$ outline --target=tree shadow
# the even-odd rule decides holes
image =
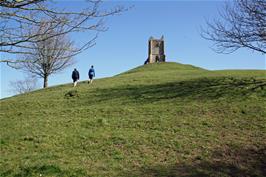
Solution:
[[[102,89],[98,89],[94,93],[96,96],[93,103],[105,102],[116,99],[122,99],[121,104],[128,102],[148,103],[153,102],[176,99],[189,100],[201,99],[202,100],[218,99],[222,97],[232,99],[240,98],[241,99],[245,99],[250,95],[254,94],[266,97],[266,79],[244,78],[222,77],[214,77],[212,78],[203,78],[199,79],[182,81],[178,82],[171,82],[162,84],[148,85],[133,85],[135,86],[126,85],[114,88]]]
[[[137,170],[120,174],[120,176],[131,176],[154,177],[214,177],[219,176],[242,177],[262,177],[266,176],[266,147],[261,148],[249,148],[237,149],[233,150],[228,148],[218,151],[213,152],[212,157],[208,160],[203,160],[196,158],[188,163],[179,163],[175,165],[166,166],[162,165],[141,168]]]
[[[23,166],[19,167],[19,169],[6,170],[6,171],[0,173],[0,176],[7,176],[22,177],[26,177],[45,176],[59,176],[57,177],[64,176],[86,176],[86,172],[84,170],[80,169],[74,169],[62,170],[59,166],[55,165],[37,165],[35,166],[29,166],[25,167]]]

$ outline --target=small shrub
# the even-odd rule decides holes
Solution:
[[[108,125],[108,123],[106,119],[100,118],[102,119],[98,119],[97,121],[98,125],[103,126]]]
[[[68,91],[65,95],[66,98],[74,97],[78,97],[79,95],[78,96],[78,91],[76,90],[72,90]]]
[[[31,136],[27,136],[22,139],[25,141],[34,141],[34,137]]]

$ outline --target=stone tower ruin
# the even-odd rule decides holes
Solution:
[[[164,45],[164,38],[162,35],[161,39],[155,39],[152,37],[150,37],[148,44],[149,48],[148,46],[148,58],[145,63],[145,64],[159,62],[165,62]]]

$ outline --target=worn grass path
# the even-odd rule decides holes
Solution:
[[[1,139],[0,176],[46,176],[170,176],[266,176],[266,75],[266,71],[247,70],[243,71],[228,70],[220,71],[210,71],[188,65],[183,65],[175,63],[163,63],[142,66],[114,77],[96,80],[90,86],[86,82],[80,83],[74,90],[70,84],[53,87],[6,99],[0,100]]]

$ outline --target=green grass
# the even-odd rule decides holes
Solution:
[[[113,176],[248,176],[266,176],[266,160],[266,71],[253,70],[245,71],[228,70],[220,71],[210,71],[192,66],[173,63],[162,63],[142,66],[110,78],[96,80],[90,85],[85,82],[79,83],[75,89],[71,84],[57,86],[0,100],[1,135],[0,144],[1,148],[0,169],[0,176]]]

